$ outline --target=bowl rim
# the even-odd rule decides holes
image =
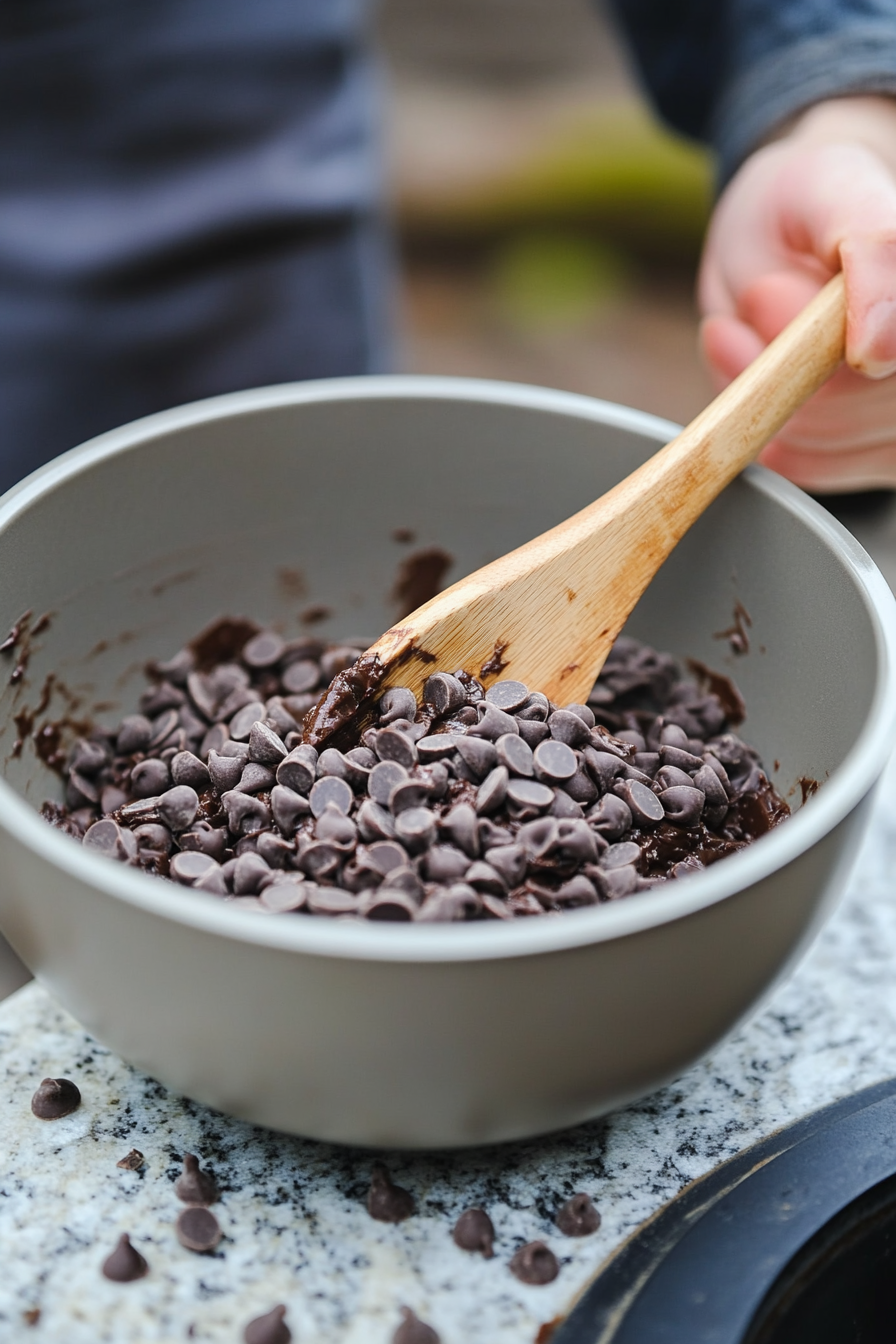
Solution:
[[[747,889],[798,858],[847,816],[873,787],[889,756],[896,731],[896,601],[880,571],[854,537],[818,503],[793,484],[755,464],[744,473],[751,487],[775,500],[837,554],[865,603],[875,642],[877,677],[862,729],[840,766],[788,822],[737,854],[669,889],[639,893],[636,899],[565,912],[561,918],[447,925],[407,925],[259,917],[258,912],[233,909],[218,897],[181,888],[94,855],[51,826],[4,779],[0,777],[0,828],[14,841],[74,879],[147,914],[233,941],[246,942],[283,953],[375,962],[441,963],[487,961],[555,953],[643,933],[706,909]],[[666,443],[680,427],[648,413],[587,396],[530,385],[481,379],[417,375],[373,375],[285,384],[225,394],[153,414],[91,439],[35,471],[0,497],[0,531],[6,528],[35,502],[105,460],[188,427],[292,405],[389,399],[408,401],[461,401],[557,413],[633,431]]]

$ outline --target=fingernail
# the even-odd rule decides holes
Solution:
[[[880,379],[892,375],[896,370],[896,299],[879,300],[869,310],[861,326],[861,336],[860,349],[850,361],[851,366],[869,378]]]

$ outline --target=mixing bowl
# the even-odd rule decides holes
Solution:
[[[631,410],[553,391],[467,380],[384,378],[293,385],[231,395],[160,414],[98,438],[36,473],[0,501],[0,622],[49,611],[49,624],[6,659],[0,792],[0,927],[37,977],[101,1041],[168,1086],[215,1108],[289,1132],[366,1145],[453,1146],[516,1138],[575,1124],[647,1092],[684,1070],[748,1012],[802,950],[841,889],[894,729],[894,601],[863,549],[823,509],[780,478],[754,467],[732,485],[679,546],[631,618],[630,633],[734,675],[749,706],[744,735],[759,749],[797,815],[746,850],[695,876],[616,902],[551,918],[448,926],[382,925],[295,916],[263,917],[105,860],[48,826],[36,810],[61,787],[32,749],[31,725],[95,717],[109,724],[135,707],[147,658],[169,655],[220,613],[248,615],[293,636],[309,626],[326,637],[374,637],[396,617],[391,595],[397,567],[412,549],[438,545],[455,558],[449,581],[555,524],[605,490],[673,434],[673,426]],[[749,651],[736,659],[724,637],[738,601],[750,615]],[[23,650],[24,675],[6,685]]]

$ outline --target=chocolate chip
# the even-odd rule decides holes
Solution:
[[[251,795],[232,790],[222,795],[221,802],[227,816],[229,829],[236,834],[245,835],[265,829],[270,823],[271,812],[261,799]]]
[[[102,1264],[101,1272],[107,1279],[117,1282],[130,1282],[143,1277],[147,1274],[149,1266],[145,1258],[133,1247],[127,1234],[122,1234],[115,1248]]]
[[[242,658],[250,667],[260,669],[271,667],[281,660],[285,647],[285,642],[279,635],[272,631],[261,631],[251,639],[242,649]]]
[[[673,786],[662,791],[658,797],[668,822],[683,827],[695,826],[699,821],[704,808],[705,796],[699,788],[683,786]]]
[[[521,719],[518,714],[517,721],[520,737],[533,749],[540,743],[549,738],[550,731],[546,722],[536,720],[528,721]]]
[[[520,808],[542,811],[553,803],[554,796],[552,790],[546,785],[535,780],[511,778],[507,787],[507,797]]]
[[[653,828],[662,821],[664,816],[663,805],[648,786],[633,780],[626,779],[614,783],[614,793],[624,801],[630,810],[634,825]]]
[[[398,785],[408,780],[409,776],[407,769],[395,761],[383,761],[375,765],[370,773],[368,781],[368,791],[370,796],[374,801],[382,806],[387,806],[392,792]]]
[[[395,834],[412,854],[420,853],[432,844],[436,834],[436,819],[429,809],[422,807],[413,807],[402,812],[395,820]]]
[[[277,767],[276,774],[278,783],[304,795],[308,794],[315,781],[318,755],[314,748],[304,745],[299,745],[289,752]]]
[[[480,851],[480,844],[476,812],[469,803],[458,803],[441,818],[441,828],[450,838],[455,846],[464,852],[471,859],[478,858]]]
[[[238,782],[235,787],[239,791],[249,794],[268,793],[275,786],[276,774],[272,769],[255,761],[248,761],[243,769]]]
[[[137,1148],[132,1148],[125,1156],[116,1163],[116,1167],[122,1169],[132,1171],[138,1170],[145,1165],[144,1155]]]
[[[403,891],[396,891],[384,886],[371,893],[361,908],[361,912],[367,920],[393,922],[408,922],[414,919],[417,908],[416,902]]]
[[[503,680],[495,683],[486,691],[485,698],[488,703],[503,711],[510,713],[522,708],[529,701],[529,690],[522,682],[511,680]]]
[[[421,763],[428,763],[445,759],[453,755],[456,750],[453,737],[449,732],[426,736],[418,740],[416,744],[419,759]]]
[[[456,737],[455,743],[458,754],[471,773],[474,780],[478,782],[483,780],[497,765],[497,754],[495,746],[489,741],[479,738],[466,735]]]
[[[405,1189],[393,1183],[389,1172],[384,1164],[378,1162],[373,1165],[370,1185],[367,1196],[367,1210],[371,1217],[379,1221],[395,1223],[403,1221],[415,1213],[415,1202],[413,1196]]]
[[[210,774],[207,765],[192,752],[186,751],[175,754],[170,765],[170,775],[176,785],[187,785],[200,792],[208,788],[210,781]]]
[[[338,810],[347,815],[350,811],[353,803],[353,793],[349,784],[345,781],[333,776],[320,778],[313,786],[309,794],[309,798],[312,814],[316,817],[320,817],[328,806],[335,806]]]
[[[237,858],[233,874],[233,893],[237,896],[254,895],[258,893],[262,881],[269,876],[271,870],[268,865],[258,853],[245,852]]]
[[[286,1306],[278,1305],[269,1312],[250,1321],[245,1328],[243,1335],[245,1344],[289,1344],[293,1336],[285,1322]]]
[[[412,1310],[406,1306],[401,1308],[403,1318],[402,1322],[395,1331],[392,1337],[392,1344],[440,1344],[440,1337],[432,1327],[420,1320]]]
[[[226,792],[236,787],[240,780],[244,766],[241,758],[221,755],[215,750],[210,750],[208,757],[208,770],[211,782],[215,789],[222,793]]]
[[[416,745],[410,738],[395,727],[386,727],[376,732],[375,739],[375,751],[381,761],[394,761],[408,769],[412,768],[417,762],[417,750]]]
[[[378,702],[378,708],[381,726],[385,726],[397,719],[402,719],[413,722],[417,713],[417,700],[412,691],[405,687],[394,687],[387,690]]]
[[[600,858],[600,866],[605,869],[617,868],[630,864],[636,864],[640,858],[640,848],[636,843],[629,841],[612,844],[606,849]]]
[[[356,818],[360,834],[365,841],[370,842],[383,841],[393,839],[395,835],[395,823],[389,811],[378,803],[368,799],[360,806]]]
[[[412,807],[422,807],[430,798],[430,790],[424,780],[408,778],[397,784],[391,791],[388,798],[388,806],[394,817]]]
[[[462,1213],[455,1224],[452,1235],[457,1247],[470,1252],[479,1252],[486,1258],[492,1258],[495,1232],[491,1219],[485,1211],[477,1207],[472,1207]],[[521,683],[503,683],[511,685],[521,685]]]
[[[188,829],[194,820],[198,811],[199,801],[196,790],[186,785],[176,785],[161,795],[158,801],[160,818],[175,834]]]
[[[261,890],[260,899],[267,909],[279,913],[298,911],[306,906],[308,895],[307,884],[299,879],[298,874],[277,874],[272,882]]]
[[[198,1158],[193,1154],[185,1153],[183,1157],[183,1170],[174,1187],[177,1198],[186,1204],[208,1206],[218,1200],[218,1189],[213,1177],[201,1169]]]
[[[293,835],[300,820],[311,813],[310,804],[306,798],[281,784],[276,784],[270,794],[270,806],[274,821],[283,834],[289,836]]]
[[[517,734],[504,734],[495,741],[498,763],[505,766],[511,774],[520,777],[531,778],[534,773],[534,759],[532,749],[524,739]]]
[[[211,870],[218,866],[215,859],[209,855],[197,850],[186,850],[176,854],[171,858],[169,869],[172,877],[177,881],[185,885],[190,885],[207,874]]]
[[[551,1282],[558,1276],[560,1266],[557,1258],[547,1245],[540,1241],[534,1241],[523,1246],[514,1254],[509,1263],[510,1271],[525,1284],[541,1286]]]
[[[485,853],[485,860],[493,869],[499,873],[508,889],[517,886],[525,878],[527,862],[525,849],[521,843],[488,848]]]
[[[471,726],[468,731],[468,737],[483,738],[494,743],[501,737],[507,735],[515,736],[519,734],[519,725],[517,719],[501,710],[492,704],[480,702],[476,707],[479,717],[477,724]]]
[[[206,1208],[199,1206],[191,1206],[182,1210],[176,1220],[175,1228],[177,1237],[183,1247],[197,1253],[207,1253],[213,1250],[221,1240],[222,1233],[216,1217]]]
[[[633,824],[632,811],[623,799],[612,794],[607,794],[589,810],[588,819],[593,829],[609,840],[615,840],[622,836]]]
[[[484,815],[494,812],[503,805],[506,797],[509,779],[507,767],[498,764],[487,776],[477,791],[475,808],[478,815]]]
[[[557,710],[550,715],[547,722],[552,739],[564,743],[572,748],[582,747],[590,743],[590,729],[577,714],[566,710]]]
[[[265,714],[264,705],[259,701],[253,700],[239,708],[229,721],[229,729],[232,739],[236,741],[248,741],[253,724],[264,718]]]
[[[575,753],[569,745],[560,741],[549,739],[539,744],[534,750],[534,766],[537,777],[545,783],[554,784],[570,779],[576,772],[578,765]]]
[[[83,837],[82,843],[87,847],[112,859],[126,862],[136,854],[137,844],[132,834],[110,819],[103,819],[90,825]]]
[[[252,724],[249,735],[249,759],[260,764],[275,768],[279,766],[287,755],[286,747],[277,733],[261,719]]]
[[[31,1101],[31,1109],[35,1117],[44,1120],[54,1120],[69,1115],[81,1105],[81,1094],[74,1082],[65,1078],[44,1078],[33,1095]]]
[[[585,1193],[577,1193],[565,1202],[558,1211],[555,1220],[558,1229],[566,1236],[579,1237],[590,1235],[600,1229],[601,1217],[590,1196]]]
[[[152,723],[145,715],[129,715],[122,719],[116,739],[116,750],[119,755],[128,755],[145,750],[149,743],[153,733]]]
[[[168,766],[161,759],[150,758],[136,764],[131,771],[130,782],[132,793],[139,798],[147,798],[157,796],[169,788],[171,779]]]
[[[446,717],[466,703],[466,691],[461,682],[451,674],[441,672],[431,675],[424,684],[423,699],[437,717]]]
[[[309,885],[307,902],[308,907],[313,913],[332,916],[336,916],[356,913],[360,907],[360,902],[357,895],[337,887]]]

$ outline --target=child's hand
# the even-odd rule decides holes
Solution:
[[[840,266],[845,272],[848,298],[847,365],[796,414],[764,452],[761,461],[810,490],[833,491],[896,485],[896,337],[896,102],[881,98],[854,98],[818,104],[779,139],[754,153],[732,179],[716,207],[704,252],[699,285],[702,349],[720,387],[734,378]]]

